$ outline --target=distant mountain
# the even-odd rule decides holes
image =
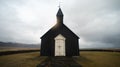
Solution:
[[[19,43],[7,42],[0,42],[0,47],[9,47],[22,48],[40,48],[40,44],[27,44]]]

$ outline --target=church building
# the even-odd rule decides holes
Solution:
[[[43,56],[79,56],[79,37],[68,28],[63,22],[63,18],[64,16],[62,11],[60,7],[56,15],[57,19],[57,21],[56,25],[55,25],[41,37],[41,46],[40,55]]]

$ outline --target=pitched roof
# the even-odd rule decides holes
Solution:
[[[62,34],[64,37],[64,35],[68,36],[68,34],[71,34],[75,37],[79,39],[79,37],[74,33],[64,24],[63,23],[63,14],[61,8],[59,8],[59,9],[56,16],[57,16],[57,20],[60,20],[56,22],[58,23],[49,30],[49,31],[44,34],[41,38],[48,36],[48,37],[51,36],[55,36],[59,34]],[[58,19],[58,17],[59,17],[59,18]],[[62,22],[59,22],[60,21]]]
[[[64,24],[58,25],[57,24],[54,26],[44,34],[41,38],[51,35],[52,37],[54,35],[55,36],[59,34],[60,34],[64,35],[64,32],[65,33],[69,34],[70,33],[74,35],[75,37],[79,39],[79,37],[73,32]],[[64,31],[66,30],[70,32],[68,32]],[[62,33],[63,33],[63,34],[62,34]]]

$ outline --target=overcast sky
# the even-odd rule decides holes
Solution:
[[[80,37],[79,44],[80,44],[80,48],[120,48],[120,5],[120,0],[61,0],[61,8],[64,14],[64,24],[67,26],[75,33]],[[29,43],[40,43],[40,37],[46,32],[53,26],[56,24],[56,14],[58,10],[59,0],[0,0],[0,41],[9,42]]]

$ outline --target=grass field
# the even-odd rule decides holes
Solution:
[[[73,58],[83,67],[120,67],[120,53],[116,52],[95,52],[83,51],[82,53],[81,51],[81,56],[79,57]]]
[[[120,67],[120,53],[116,52],[96,52],[86,51],[82,51],[80,54],[82,55],[78,57],[73,57],[75,61],[76,61],[83,67]],[[0,67],[35,67],[47,58],[45,57],[43,57],[39,56],[39,52],[32,52],[30,53],[26,53],[14,54],[10,55],[0,56]]]
[[[39,56],[39,52],[33,52],[29,53],[25,53],[15,54],[3,56],[0,56],[0,67],[35,67],[43,61],[45,61],[43,60],[47,57],[41,57]]]

